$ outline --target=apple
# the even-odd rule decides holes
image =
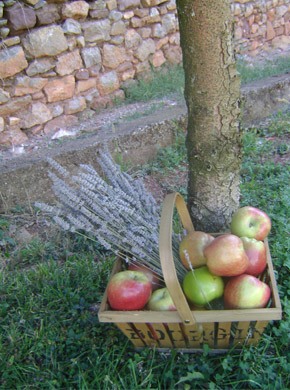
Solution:
[[[179,250],[179,255],[182,263],[187,270],[191,269],[190,264],[191,262],[192,267],[195,268],[202,266],[206,264],[206,260],[204,254],[204,250],[207,245],[214,240],[214,237],[204,232],[198,231],[192,231],[184,237],[180,243]]]
[[[247,268],[249,264],[249,260],[246,253],[244,249],[243,242],[240,238],[235,235],[231,234],[224,234],[217,237],[205,248],[204,252],[207,262],[207,266],[212,273],[216,275],[223,276],[236,276],[244,273]]]
[[[130,263],[128,267],[128,270],[131,270],[143,272],[148,278],[150,281],[152,285],[152,291],[153,291],[161,287],[161,277],[156,273],[152,270],[146,266],[138,263],[133,262],[135,263]]]
[[[270,298],[271,292],[270,287],[265,283],[261,281],[253,275],[244,274],[231,278],[227,283],[224,292],[224,301],[226,309],[245,309],[264,308],[267,304]]]
[[[139,310],[144,308],[151,296],[152,290],[151,283],[147,276],[142,272],[138,271],[124,270],[126,271],[121,271],[113,275],[108,284],[107,293],[108,301],[112,309],[117,310]]]
[[[167,288],[166,287],[155,290],[152,294],[151,297],[148,302],[147,306],[149,310],[162,311],[176,311],[176,308],[171,296]]]
[[[212,274],[206,265],[201,267],[187,272],[183,280],[183,284],[182,285],[184,293],[189,302],[194,304],[198,306],[203,306],[207,304],[213,300],[219,298],[223,295],[224,288],[224,284],[223,279],[219,276]]]
[[[265,269],[267,264],[266,249],[265,245],[263,241],[259,241],[255,239],[246,237],[241,237],[245,251],[247,255],[249,260],[249,264],[245,272],[247,274],[257,276],[262,273]]]
[[[265,239],[268,235],[271,229],[271,221],[268,215],[263,211],[257,208],[249,206],[246,206],[239,209],[233,214],[231,222],[231,233],[236,235],[240,237],[245,237],[254,238],[261,241]]]

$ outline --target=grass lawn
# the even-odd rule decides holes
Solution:
[[[17,221],[33,218],[41,226],[42,216],[36,211],[19,209],[8,215],[1,215],[0,221],[0,389],[131,389],[260,389],[283,390],[290,387],[289,338],[289,294],[290,242],[289,231],[290,199],[289,140],[290,114],[277,116],[267,129],[258,129],[244,132],[244,156],[241,174],[241,205],[249,204],[264,210],[271,216],[273,226],[270,238],[270,245],[283,311],[283,321],[270,323],[257,347],[244,347],[241,351],[232,350],[222,355],[212,355],[206,347],[203,353],[189,354],[173,351],[164,354],[147,348],[138,353],[113,325],[98,323],[97,311],[104,291],[114,258],[98,245],[82,237],[62,233],[50,226],[49,233],[45,233],[25,244],[18,243],[12,233]],[[166,177],[173,169],[184,168],[186,161],[183,135],[179,135],[174,145],[161,151],[156,161],[146,168],[146,174],[160,174]],[[185,188],[177,188],[185,193]]]

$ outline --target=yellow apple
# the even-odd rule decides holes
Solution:
[[[202,267],[200,266],[206,265],[206,259],[204,255],[204,250],[215,238],[205,232],[197,231],[192,231],[183,238],[180,244],[179,249],[179,254],[181,261],[185,268],[189,270],[191,264],[193,268]]]

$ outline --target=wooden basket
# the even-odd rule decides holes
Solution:
[[[256,344],[270,320],[280,320],[282,312],[267,239],[265,243],[267,252],[267,267],[261,278],[271,287],[271,307],[260,309],[225,310],[191,310],[180,286],[175,269],[172,251],[172,228],[173,214],[176,206],[182,225],[188,233],[194,229],[186,205],[180,194],[173,193],[166,196],[164,201],[161,215],[159,249],[161,265],[165,283],[174,301],[177,311],[151,311],[147,310],[137,311],[116,311],[110,310],[107,300],[107,293],[105,292],[99,311],[99,321],[113,323],[128,337],[136,348],[149,347],[155,347],[160,350],[174,348],[192,352],[202,349],[204,344],[208,344],[211,349],[218,352],[235,347],[241,347],[246,344]],[[113,268],[111,277],[122,269],[122,262],[119,258]]]

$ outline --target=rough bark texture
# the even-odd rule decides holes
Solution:
[[[232,214],[239,204],[239,175],[241,148],[240,141],[239,122],[240,82],[235,65],[234,51],[232,45],[232,26],[230,5],[228,0],[177,0],[178,13],[185,74],[185,96],[188,112],[188,124],[187,145],[189,164],[188,193],[188,205],[196,229],[215,232],[224,230],[229,223]]]

